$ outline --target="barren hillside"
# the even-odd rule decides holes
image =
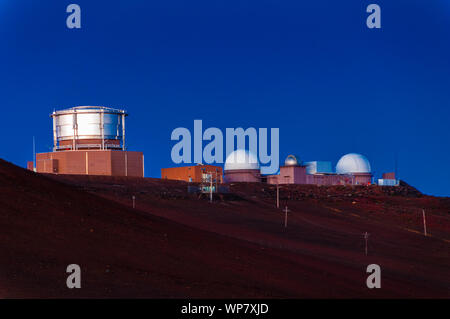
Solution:
[[[284,228],[284,211],[275,207],[276,190],[274,186],[259,184],[233,184],[228,194],[214,197],[214,202],[187,192],[187,183],[147,178],[143,179],[93,176],[43,176],[0,160],[0,297],[130,297],[218,297],[342,298],[346,297],[367,298],[449,297],[450,199],[422,195],[410,187],[393,188],[363,187],[320,187],[299,185],[283,186],[280,191],[281,207],[288,207],[288,226]],[[365,285],[367,264],[378,263],[382,270],[382,289],[369,290]],[[66,286],[66,266],[73,263],[80,264],[82,271],[82,288],[69,290]],[[429,236],[422,235],[422,207],[426,211]],[[364,232],[369,232],[369,255],[364,256]],[[136,197],[136,209],[132,208],[132,196]]]

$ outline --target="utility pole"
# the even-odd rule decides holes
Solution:
[[[210,177],[210,203],[212,203],[213,199],[213,195],[212,191],[213,181],[212,176],[213,176],[211,172]]]
[[[424,236],[427,236],[426,220],[426,218],[425,211],[426,210],[422,209],[423,215],[423,222],[424,232]]]
[[[369,233],[367,232],[366,231],[364,235],[365,243],[365,254],[367,257],[368,253],[368,243]]]
[[[285,211],[284,209],[285,214],[284,227],[287,228],[288,210],[289,211],[287,206],[285,206]]]
[[[135,209],[135,195],[132,195],[132,201],[133,205],[132,203],[133,209]]]
[[[395,152],[394,165],[394,169],[395,179],[398,179],[398,153],[396,150]]]
[[[35,140],[35,136],[33,136],[33,171],[36,172],[36,153]]]
[[[277,199],[276,204],[277,202],[277,208],[279,208],[279,185],[277,182],[276,186],[277,184]]]
[[[218,173],[216,169],[215,176],[215,192],[218,193],[219,193],[218,188]]]

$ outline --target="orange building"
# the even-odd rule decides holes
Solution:
[[[212,176],[213,182],[222,183],[223,170],[220,166],[206,165],[199,164],[195,166],[190,166],[167,168],[161,168],[161,178],[164,179],[178,180],[183,181],[200,183],[210,179]]]

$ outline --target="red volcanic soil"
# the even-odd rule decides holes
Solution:
[[[213,203],[195,194],[187,194],[187,183],[147,178],[143,179],[93,176],[64,176],[36,174],[0,160],[0,298],[81,298],[140,297],[163,298],[258,298],[263,297],[286,298],[450,298],[450,275],[450,199],[424,196],[406,185],[398,188],[360,187],[321,187],[301,185],[283,186],[280,191],[281,205],[289,208],[288,227],[284,228],[284,213],[275,207],[276,188],[272,185],[243,183],[230,185],[230,193],[215,197]],[[82,272],[82,289],[66,288],[66,267],[70,264],[79,264]],[[366,285],[366,266],[374,263],[381,266],[381,289],[368,289]],[[422,234],[422,207],[426,212],[429,237]],[[369,232],[369,255],[364,256],[364,232]],[[132,196],[136,197],[136,208],[132,207]]]

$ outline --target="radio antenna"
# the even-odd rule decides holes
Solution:
[[[398,151],[395,151],[394,160],[394,167],[395,179],[399,179],[398,176]]]
[[[33,136],[33,170],[36,171],[36,153],[35,140],[35,136]]]

